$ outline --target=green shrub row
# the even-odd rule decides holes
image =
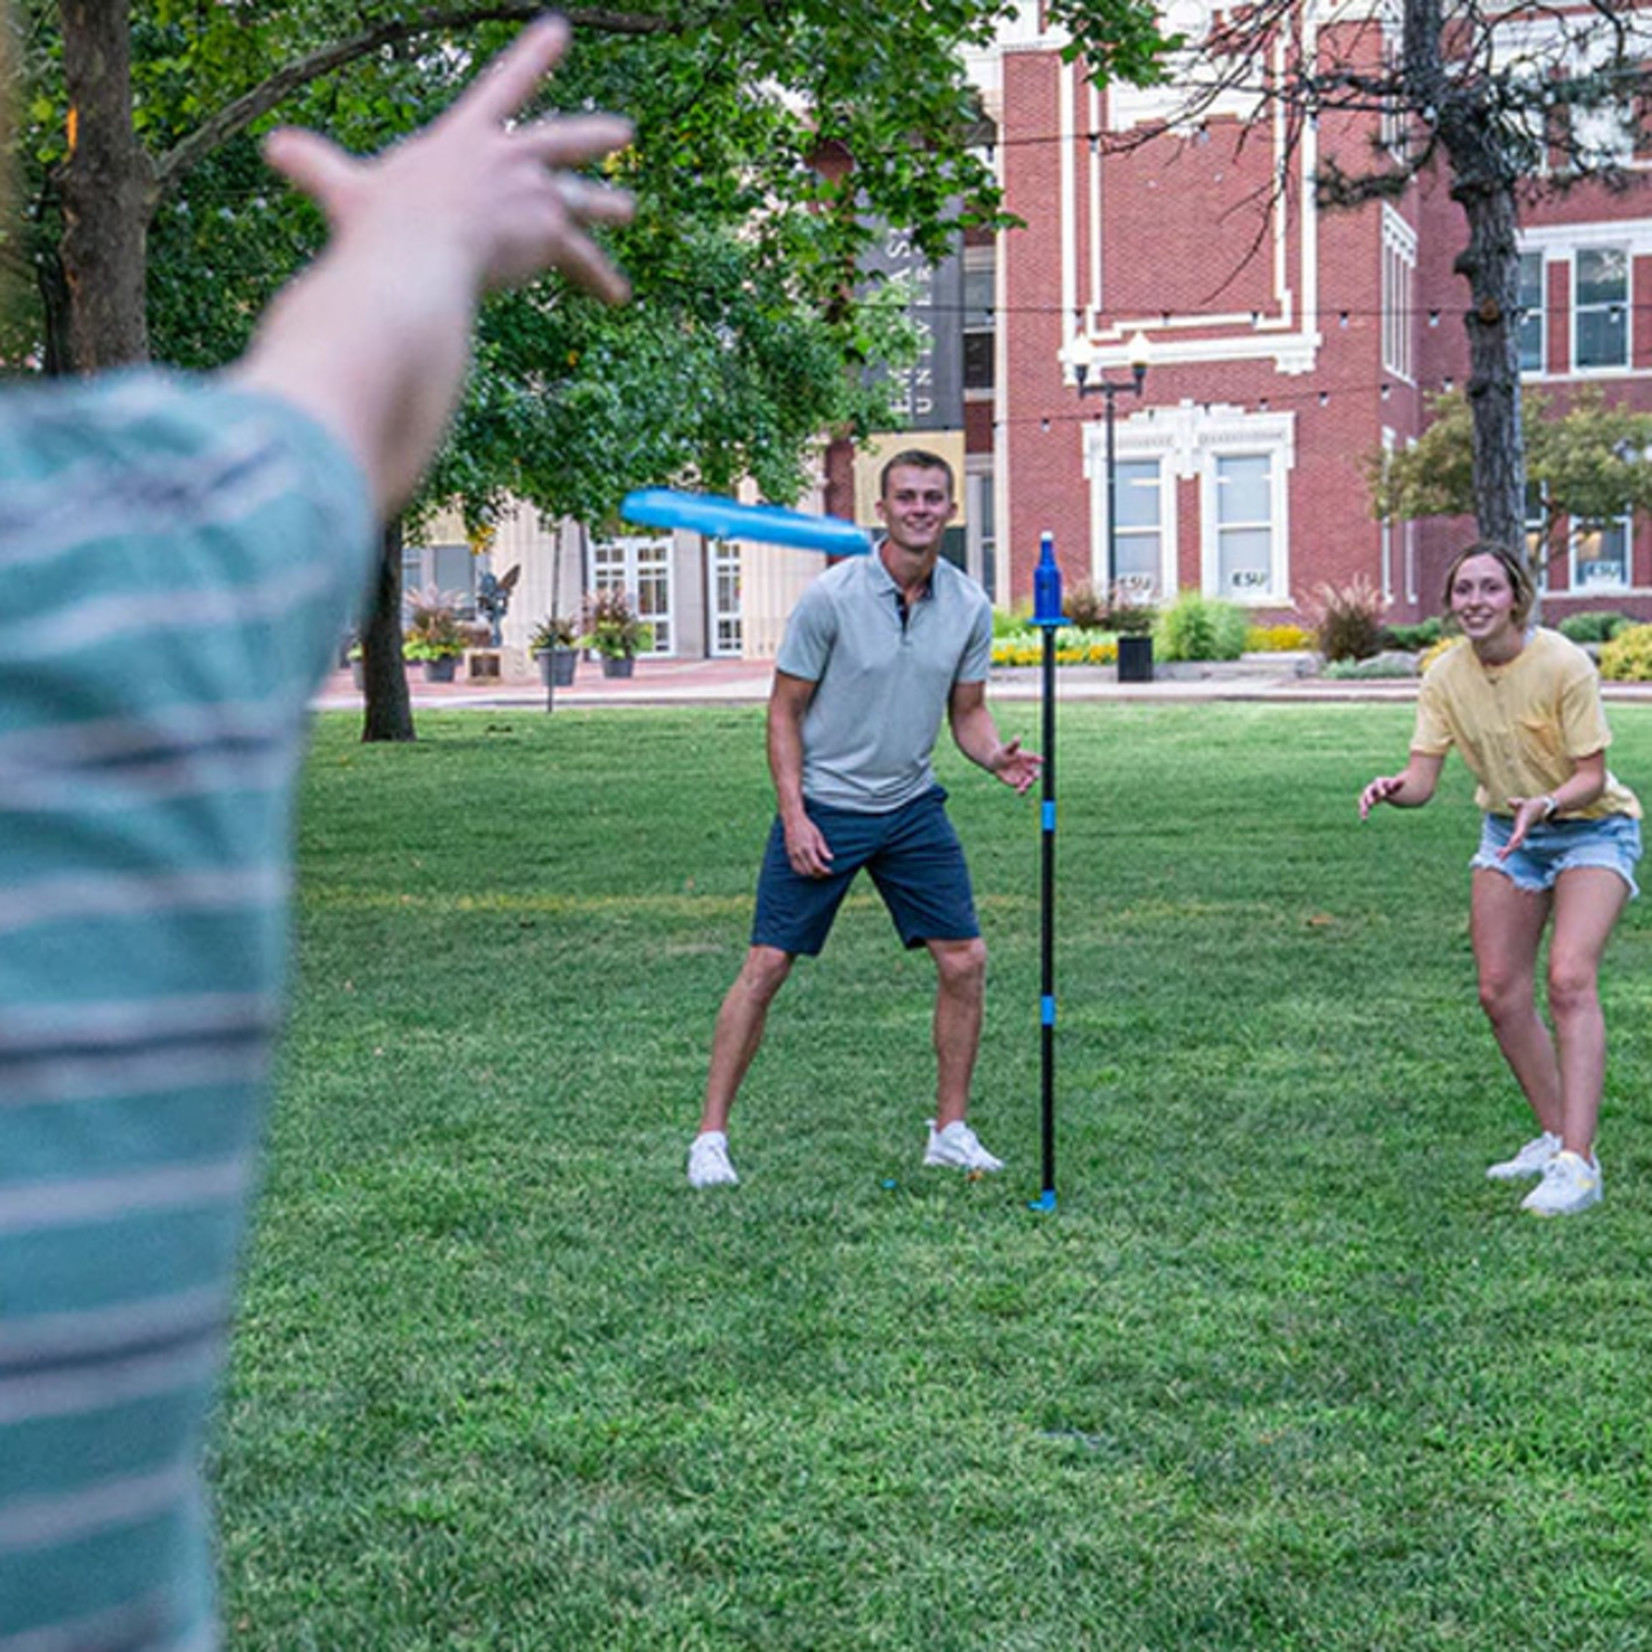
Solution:
[[[1159,615],[1153,631],[1156,658],[1167,662],[1237,660],[1244,651],[1249,621],[1246,612],[1234,603],[1206,597],[1195,590],[1185,590]]]
[[[1572,641],[1579,643],[1605,643],[1613,639],[1622,631],[1636,623],[1631,617],[1617,611],[1583,611],[1566,617],[1558,622],[1557,629]]]

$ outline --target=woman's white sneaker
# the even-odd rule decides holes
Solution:
[[[1489,1166],[1486,1172],[1488,1178],[1496,1180],[1510,1180],[1543,1175],[1548,1165],[1561,1149],[1562,1141],[1559,1136],[1547,1131],[1523,1145],[1512,1158]]]
[[[728,1152],[726,1136],[723,1132],[712,1131],[699,1134],[692,1143],[688,1159],[687,1174],[690,1185],[696,1189],[722,1185],[736,1185],[739,1179],[732,1165]]]
[[[1542,1182],[1522,1201],[1522,1208],[1538,1216],[1568,1215],[1578,1213],[1599,1202],[1603,1193],[1603,1179],[1598,1162],[1571,1151],[1563,1150],[1554,1155],[1544,1170]]]

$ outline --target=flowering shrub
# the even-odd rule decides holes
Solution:
[[[1113,636],[1061,627],[1056,634],[1056,660],[1058,665],[1112,665],[1117,661],[1117,643]],[[1004,635],[994,641],[992,663],[996,666],[1040,666],[1043,659],[1043,637],[1039,631],[1030,629]]]
[[[1246,629],[1245,650],[1249,652],[1287,652],[1308,650],[1314,646],[1314,634],[1309,630],[1296,624],[1278,624],[1267,626],[1252,626]]]
[[[1601,677],[1614,681],[1652,681],[1652,625],[1636,624],[1622,629],[1601,647],[1599,662]]]
[[[1460,635],[1454,634],[1443,637],[1421,653],[1417,663],[1418,675],[1425,673],[1432,664],[1448,650],[1461,644],[1464,640]]]

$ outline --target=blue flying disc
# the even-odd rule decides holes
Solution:
[[[864,554],[871,550],[871,538],[867,531],[844,519],[810,514],[772,505],[746,505],[728,497],[656,488],[635,491],[624,497],[619,514],[628,521],[654,527],[686,529],[713,537],[749,540],[846,556]]]

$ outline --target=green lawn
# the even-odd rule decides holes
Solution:
[[[1604,985],[1613,1044],[1601,1148],[1608,1199],[1585,1218],[1538,1223],[1482,1171],[1531,1132],[1475,1004],[1465,898],[1476,819],[1459,765],[1431,809],[1357,823],[1358,786],[1402,761],[1412,714],[1401,706],[1075,706],[1062,712],[1059,968],[1060,1211],[1028,1213],[1038,1189],[1038,811],[947,754],[942,773],[972,859],[993,965],[974,1121],[1011,1170],[981,1183],[918,1167],[930,1079],[928,962],[899,954],[875,896],[856,895],[823,958],[787,985],[734,1123],[741,1188],[693,1195],[682,1180],[714,1011],[745,947],[751,885],[769,808],[758,710],[422,715],[416,747],[360,748],[353,719],[323,719],[301,811],[299,994],[216,1464],[233,1647],[825,1650],[1652,1647],[1652,1038],[1644,1008],[1652,935],[1644,903],[1619,928]],[[1652,796],[1652,710],[1615,708],[1614,768]],[[1015,706],[1001,720],[1036,743],[1036,708]]]

